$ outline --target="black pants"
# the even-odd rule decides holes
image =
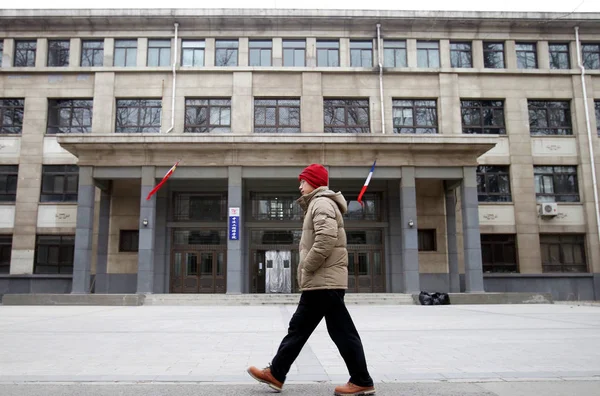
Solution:
[[[350,376],[350,382],[359,386],[373,386],[373,381],[368,372],[362,342],[344,302],[345,290],[315,290],[302,292],[297,309],[290,321],[288,333],[281,342],[277,353],[271,363],[271,372],[278,381],[284,382],[292,364],[298,356],[303,347],[321,320],[325,317],[328,333],[336,345],[348,369]]]

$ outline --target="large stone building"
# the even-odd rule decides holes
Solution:
[[[0,10],[0,200],[0,293],[275,293],[296,292],[295,272],[302,215],[296,203],[299,171],[310,163],[323,163],[329,170],[331,189],[343,191],[350,205],[346,223],[349,245],[349,287],[352,292],[479,291],[546,291],[561,299],[600,300],[600,249],[593,152],[600,153],[598,120],[600,109],[600,14],[401,12],[396,11],[160,10]],[[180,165],[162,189],[148,201],[146,195],[178,159]],[[375,159],[375,171],[362,206],[355,201]],[[580,53],[586,74],[577,66]]]

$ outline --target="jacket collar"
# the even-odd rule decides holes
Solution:
[[[300,205],[304,212],[306,212],[311,200],[317,195],[320,193],[328,190],[328,186],[321,186],[311,192],[311,193],[301,196],[296,202]]]

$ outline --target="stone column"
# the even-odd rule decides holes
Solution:
[[[138,263],[137,293],[152,293],[154,285],[154,244],[156,224],[155,225],[156,215],[156,204],[157,198],[155,194],[150,200],[146,200],[146,196],[155,186],[155,166],[142,166],[140,207],[139,230]],[[143,224],[147,221],[147,225]]]
[[[163,188],[157,192],[156,196],[155,245],[154,286],[154,293],[169,293],[168,289],[165,289],[166,285],[166,278],[168,271],[169,260],[168,259],[169,255],[166,249],[166,244],[168,236],[167,229],[168,197],[168,192],[167,188]]]
[[[309,133],[323,133],[324,129],[324,115],[322,89],[322,77],[321,73],[309,72],[303,72],[302,77],[301,116],[301,131]]]
[[[306,41],[306,66],[309,67],[316,67],[317,65],[317,55],[316,42],[316,38],[312,37],[313,38],[307,38]]]
[[[227,294],[238,294],[242,293],[243,285],[243,276],[244,272],[242,266],[242,237],[238,240],[229,240],[229,231],[228,229],[227,244]],[[229,208],[235,207],[241,210],[243,197],[242,190],[242,168],[238,166],[233,166],[228,168],[228,217],[229,215]],[[243,235],[242,231],[243,227],[245,213],[241,211],[238,235]]]
[[[542,69],[546,70],[550,68],[549,44],[548,41],[538,41],[536,47],[537,47],[538,69]]]
[[[451,68],[450,53],[450,41],[448,40],[440,40],[439,45],[440,53],[439,51],[440,57],[440,67],[443,68]]]
[[[483,282],[481,246],[478,209],[478,202],[476,172],[476,167],[463,167],[463,180],[461,184],[461,207],[462,215],[464,255],[465,267],[465,286],[466,292],[484,292]]]
[[[402,234],[401,241],[404,293],[414,293],[420,291],[420,280],[418,254],[418,235],[417,212],[416,194],[415,171],[415,167],[403,167],[400,189],[400,218]],[[408,224],[411,220],[413,224],[412,227]]]
[[[387,291],[394,293],[403,293],[404,280],[403,276],[402,243],[401,208],[397,203],[400,202],[400,192],[398,180],[388,180],[389,202],[389,255],[386,267],[386,275],[388,282]]]
[[[147,66],[148,41],[148,38],[138,38],[137,43],[138,47],[137,48],[137,52],[136,65],[134,66],[141,67]]]
[[[450,186],[448,182],[444,182],[445,188],[446,219],[448,255],[449,281],[449,292],[456,293],[460,292],[460,279],[458,263],[458,253],[456,223],[456,188]]]
[[[479,69],[484,69],[483,41],[479,40],[474,40],[472,43],[472,64],[474,68]]]
[[[39,68],[47,66],[48,48],[48,39],[44,38],[37,39],[35,59],[35,67]]]
[[[93,180],[93,167],[89,166],[83,166],[79,168],[79,179],[75,241],[72,289],[72,294],[86,294],[90,292],[90,281],[92,254],[93,224],[94,220],[95,186]]]
[[[239,37],[238,48],[238,66],[248,66],[249,64],[249,41],[248,37],[241,37],[240,39]]]
[[[233,133],[237,133],[250,134],[252,130],[253,115],[252,114],[252,73],[248,72],[233,72],[233,87],[232,108],[231,115],[232,113],[231,128]]]
[[[107,38],[104,40],[103,61],[103,66],[106,67],[112,67],[114,64],[114,38]],[[97,73],[96,76],[98,75]]]
[[[94,93],[92,125],[92,133],[105,134],[114,132],[115,127],[113,114],[115,110],[115,99],[114,95],[115,81],[115,72],[95,72],[94,89]]]
[[[407,66],[410,68],[416,68],[418,63],[417,58],[417,40],[415,39],[408,39],[406,40],[407,44]]]
[[[32,274],[34,270],[34,256],[36,244],[36,232],[42,173],[43,143],[47,120],[47,97],[29,97],[25,98],[24,117],[27,121],[23,125],[20,141],[20,147],[19,168],[15,207],[15,214],[11,257],[10,274]]]
[[[79,38],[72,38],[71,40],[70,38],[69,59],[69,66],[72,67],[79,67],[80,65],[81,53],[81,39]]]
[[[505,67],[508,69],[517,69],[516,45],[516,44],[514,40],[507,40],[505,43]]]
[[[107,270],[108,243],[109,239],[110,213],[111,197],[111,193],[109,189],[101,191],[100,195],[99,210],[98,240],[97,243],[97,256],[96,273],[95,288],[96,294],[103,294],[108,293],[109,288]]]
[[[206,38],[205,41],[205,45],[204,66],[208,67],[212,67],[215,66],[215,59],[216,49],[215,45],[216,43],[214,38]]]
[[[4,40],[4,44],[1,62],[2,68],[4,69],[13,67],[14,44],[14,39],[6,38]]]
[[[340,60],[340,67],[350,67],[350,42],[349,38],[341,38],[340,41],[340,48],[339,52]]]
[[[462,134],[460,99],[458,76],[457,74],[444,73],[439,75],[440,87],[439,109],[440,113],[438,119],[438,124],[439,132],[445,135],[452,134]]]
[[[282,38],[273,38],[272,41],[272,66],[275,67],[282,67],[283,63],[283,57]]]

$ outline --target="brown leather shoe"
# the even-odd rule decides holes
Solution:
[[[283,385],[284,384],[274,378],[269,367],[262,369],[256,367],[252,366],[247,369],[248,374],[258,381],[266,384],[277,392],[281,392]]]
[[[336,387],[334,392],[335,396],[353,396],[374,395],[375,393],[375,388],[372,386],[368,387],[364,387],[358,386],[350,382],[345,385]]]

